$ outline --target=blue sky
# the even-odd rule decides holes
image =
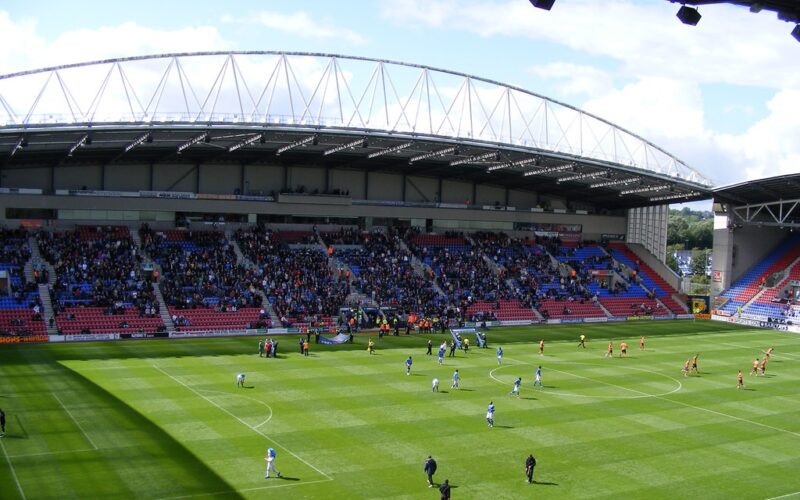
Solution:
[[[720,185],[773,175],[800,172],[800,73],[795,66],[800,57],[800,45],[788,34],[793,27],[767,11],[754,15],[744,8],[727,5],[701,7],[702,20],[695,28],[682,25],[675,17],[678,6],[663,0],[557,0],[551,12],[535,9],[525,0],[503,0],[249,1],[208,2],[200,1],[138,2],[30,1],[6,0],[0,7],[0,73],[70,62],[161,52],[204,50],[278,50],[335,53],[398,60],[469,73],[516,85],[592,112],[657,143]]]

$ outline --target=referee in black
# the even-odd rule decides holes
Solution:
[[[529,484],[533,482],[534,469],[536,465],[536,460],[531,453],[527,458],[525,464],[525,470],[527,481]]]

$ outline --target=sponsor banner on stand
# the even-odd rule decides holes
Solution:
[[[677,316],[676,314],[676,319],[696,319],[696,317],[696,315],[692,314],[678,314]],[[706,314],[704,315],[708,317],[705,319],[711,319],[711,315],[710,314]],[[701,318],[697,318],[698,319],[703,319]]]
[[[195,193],[187,192],[155,191],[139,191],[140,195],[143,197],[153,197],[157,198],[178,199],[195,199],[196,197]]]
[[[641,316],[630,316],[626,317],[627,321],[635,321],[652,320],[653,318],[652,316],[648,315],[643,315]]]
[[[96,334],[81,334],[69,335],[65,336],[65,341],[90,341],[111,340],[115,340],[119,338],[118,334],[112,333],[98,333]]]
[[[587,323],[602,323],[607,322],[609,318],[605,317],[591,317],[587,318],[584,318],[584,322]]]
[[[561,324],[561,320],[556,318],[557,319],[550,319],[546,320],[546,324]]]
[[[539,322],[528,320],[505,320],[498,322],[486,322],[487,326],[502,326],[526,326],[534,324]]]
[[[669,314],[665,315],[656,315],[652,316],[651,320],[669,320],[676,319],[676,315],[672,314]]]
[[[584,318],[561,318],[560,321],[563,324],[569,324],[584,323]]]
[[[625,317],[613,316],[608,318],[607,317],[607,322],[624,322],[629,318]]]

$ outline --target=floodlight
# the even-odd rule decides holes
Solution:
[[[210,137],[208,132],[204,132],[204,133],[191,139],[177,147],[177,153],[180,154],[185,150],[194,145],[200,142],[205,141],[206,143],[210,142]]]
[[[330,149],[323,152],[323,156],[325,156],[349,149],[359,146],[363,147],[367,147],[367,138],[363,137],[348,143],[343,144]]]
[[[276,155],[279,155],[294,148],[306,145],[310,143],[315,146],[318,142],[317,135],[313,135],[299,140],[281,147],[276,151]]]
[[[555,0],[530,0],[530,2],[534,7],[545,10],[551,10],[551,9],[555,2]]]
[[[371,153],[366,157],[370,159],[384,155],[400,151],[409,147],[413,145],[413,142],[409,142],[401,144],[385,149],[381,150]]]
[[[687,25],[696,26],[702,17],[698,10],[694,8],[688,7],[686,5],[682,5],[678,11],[677,16],[682,23]]]

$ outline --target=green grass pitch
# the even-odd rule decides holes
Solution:
[[[439,464],[436,481],[451,480],[454,499],[581,498],[692,498],[749,499],[800,498],[800,338],[794,334],[741,328],[714,322],[646,322],[616,324],[494,329],[488,333],[489,349],[474,348],[436,364],[436,346],[445,336],[433,335],[434,356],[425,356],[426,336],[375,338],[377,354],[366,353],[367,336],[358,336],[351,346],[312,345],[310,357],[300,356],[296,337],[281,337],[277,359],[258,358],[255,337],[50,345],[7,345],[0,347],[0,406],[7,414],[6,434],[0,441],[0,497],[5,499],[76,498],[395,498],[438,498],[438,491],[427,487],[422,463],[430,453]],[[752,362],[770,346],[776,348],[764,377],[748,375]],[[264,479],[265,449],[275,447],[281,478]],[[685,359],[698,352],[700,374],[685,377],[680,373]],[[524,482],[524,460],[530,452],[536,456],[535,485]],[[490,399],[496,404],[495,427],[489,429],[484,417]],[[532,388],[534,369],[542,365],[544,389]],[[517,375],[523,379],[520,399],[508,395]],[[461,373],[461,389],[449,388],[454,368]],[[744,371],[745,390],[736,390],[737,369]],[[619,341],[629,342],[628,358],[619,358]],[[615,358],[604,358],[609,338],[614,340]],[[244,371],[247,388],[236,388],[235,375]],[[587,350],[576,347],[579,333],[588,335]],[[411,354],[414,362],[411,376],[406,376],[404,361]],[[440,393],[430,391],[433,377],[441,379]],[[494,351],[499,344],[505,352],[500,366]],[[538,355],[538,339],[546,339],[544,356]],[[646,335],[646,351],[638,349],[641,334]]]

